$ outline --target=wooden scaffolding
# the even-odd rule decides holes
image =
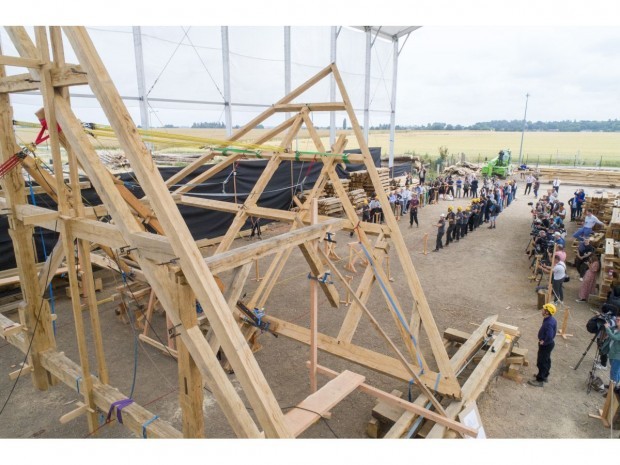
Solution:
[[[234,133],[226,142],[214,148],[164,182],[84,27],[62,27],[62,31],[78,58],[78,64],[65,63],[61,27],[36,27],[34,43],[23,27],[6,27],[8,33],[20,57],[0,56],[0,154],[5,164],[13,157],[28,159],[26,151],[15,142],[9,93],[40,89],[45,109],[39,116],[48,129],[54,173],[38,182],[56,197],[57,210],[27,204],[23,179],[19,170],[11,170],[2,180],[4,198],[0,201],[8,216],[24,299],[17,323],[0,314],[0,335],[26,354],[34,385],[43,391],[59,380],[76,390],[84,399],[70,417],[86,414],[91,432],[97,429],[97,411],[110,412],[127,402],[125,395],[110,386],[94,289],[91,261],[101,265],[106,259],[91,253],[94,243],[109,255],[108,262],[125,272],[132,272],[150,285],[176,332],[183,431],[178,431],[167,422],[133,402],[122,408],[124,425],[140,437],[203,437],[202,386],[209,387],[237,437],[296,437],[351,392],[358,389],[405,411],[390,435],[399,438],[419,417],[435,423],[432,436],[451,434],[475,436],[477,431],[456,420],[463,407],[476,399],[510,348],[510,338],[491,316],[449,357],[381,182],[337,67],[331,64]],[[269,330],[309,346],[310,395],[288,413],[282,412],[252,350],[259,329],[236,307],[255,260],[269,256],[272,262],[246,305],[251,309],[264,307],[294,248],[300,247],[311,277],[310,324],[307,328],[278,317],[261,316],[261,324],[269,324]],[[71,107],[67,86],[89,84],[103,110],[146,197],[137,200],[106,170]],[[322,162],[319,178],[303,203],[297,201],[297,211],[285,211],[258,206],[261,195],[282,161]],[[266,158],[266,166],[245,202],[239,204],[191,196],[191,189],[243,158]],[[68,271],[80,363],[74,363],[56,348],[50,311],[43,292],[64,260]],[[339,163],[364,163],[384,211],[384,223],[361,222],[335,170]],[[232,224],[213,255],[204,259],[179,211],[180,204],[234,214]],[[420,396],[412,403],[366,384],[364,377],[349,369],[339,373],[317,363],[318,350],[418,386]],[[354,233],[367,264],[356,290],[338,269],[321,243],[338,229]],[[361,154],[343,154],[347,139],[342,135],[328,151],[312,122],[312,112],[345,111],[349,119]],[[288,233],[232,249],[232,243],[249,218],[265,218],[290,225]],[[323,292],[331,306],[340,307],[342,292],[350,295],[351,303],[336,337],[318,332],[318,292]],[[367,304],[374,282],[380,290],[401,337],[397,345],[384,330]],[[58,244],[40,271],[36,265],[32,238],[34,225],[60,233]],[[235,144],[276,112],[291,114],[286,120],[251,143],[255,148],[283,134],[280,146],[258,150]],[[385,355],[351,342],[361,319],[368,318],[393,355]],[[342,100],[328,103],[295,103],[309,88],[331,76]],[[342,203],[345,218],[332,218],[316,214],[316,200],[329,180]],[[395,248],[409,295],[397,295],[383,265],[391,246]],[[81,200],[78,168],[84,171],[103,202],[101,206],[84,206]],[[491,347],[462,387],[456,377],[484,344]],[[302,127],[308,131],[317,151],[309,154],[292,150],[292,142]],[[79,295],[81,284],[86,291],[93,342],[87,345]],[[216,355],[221,349],[251,406],[247,408]],[[210,328],[206,338],[199,327],[195,302],[201,305]],[[233,272],[232,284],[223,292],[215,276],[226,271]],[[60,146],[66,149],[70,179],[63,178]],[[29,72],[6,77],[4,65],[25,67]],[[225,159],[192,178],[196,170],[218,155]],[[129,251],[136,269],[118,260],[118,250]],[[95,354],[96,370],[90,368],[89,351]],[[332,379],[321,386],[319,375]],[[77,276],[76,255],[79,259],[81,277]],[[107,214],[113,221],[98,221]]]

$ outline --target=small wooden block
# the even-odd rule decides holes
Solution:
[[[375,418],[371,418],[368,423],[366,428],[366,432],[368,436],[375,439],[379,438],[379,432],[380,426],[379,421]]]
[[[32,367],[30,365],[26,364],[21,368],[10,373],[9,374],[9,378],[10,380],[14,380],[18,378],[18,376],[22,376],[27,374],[29,372],[33,371]]]

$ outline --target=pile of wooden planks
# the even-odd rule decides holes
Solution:
[[[366,192],[362,189],[357,189],[348,192],[348,196],[351,202],[356,209],[361,207],[367,199],[367,197]]]
[[[370,197],[376,193],[369,175],[366,170],[359,170],[361,171],[352,172],[351,177],[350,190],[364,189],[368,197]],[[389,168],[376,168],[384,191],[388,192],[390,188]]]
[[[331,181],[327,181],[324,190],[324,195],[327,197],[336,197],[337,193]],[[350,188],[350,180],[348,179],[340,179],[340,181],[343,186],[345,191],[348,192]]]
[[[587,186],[595,186],[620,187],[620,171],[612,170],[606,170],[588,169],[580,168],[576,169],[566,168],[538,168],[541,183],[550,182],[556,177],[560,179],[562,183]]]
[[[337,197],[326,197],[318,200],[318,215],[336,216],[343,213],[343,208],[341,200]]]
[[[617,198],[616,194],[605,191],[600,193],[596,193],[586,196],[586,201],[584,205],[584,211],[588,209],[592,210],[593,214],[601,221],[607,223],[611,222],[614,205]]]

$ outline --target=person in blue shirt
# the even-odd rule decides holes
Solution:
[[[534,379],[528,381],[528,384],[537,387],[543,387],[544,383],[547,382],[551,367],[551,353],[555,345],[554,339],[557,332],[557,322],[553,316],[556,312],[556,307],[552,303],[548,303],[543,306],[542,310],[543,322],[538,333],[538,346],[537,363],[538,373]]]

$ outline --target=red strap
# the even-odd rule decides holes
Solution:
[[[49,134],[45,136],[44,135],[45,131],[48,129],[46,120],[42,119],[41,121],[40,119],[41,124],[41,128],[35,140],[34,145],[38,145],[44,142],[49,139]],[[60,125],[57,125],[57,129],[60,134],[61,129]]]

